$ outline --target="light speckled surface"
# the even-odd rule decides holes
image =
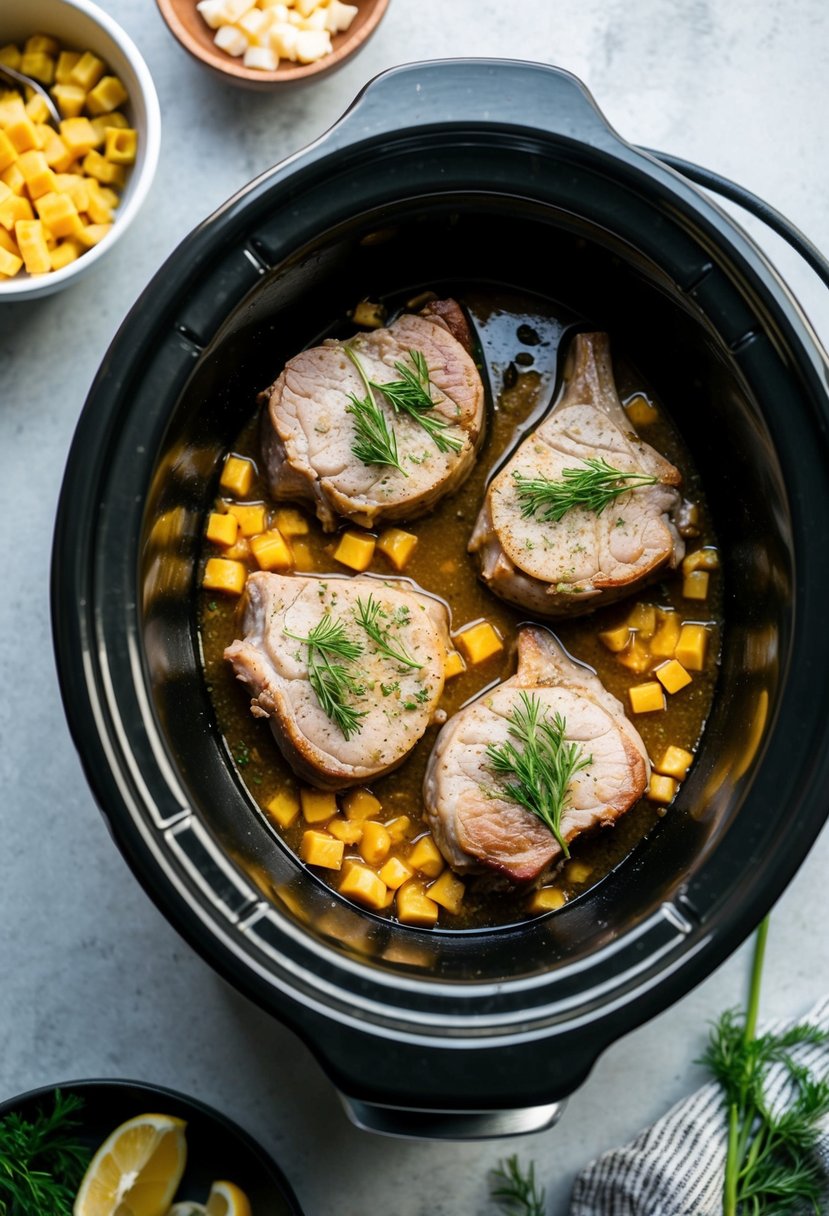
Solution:
[[[710,1019],[742,995],[747,966],[745,948],[673,1009],[607,1051],[555,1130],[506,1145],[432,1145],[377,1141],[350,1128],[333,1091],[303,1045],[221,982],[181,941],[151,905],[114,849],[86,787],[64,723],[52,662],[48,609],[48,580],[52,518],[66,451],[89,383],[121,319],[157,267],[192,226],[260,170],[309,141],[336,119],[369,76],[405,59],[466,54],[546,59],[581,75],[616,128],[632,141],[694,159],[744,183],[789,215],[818,245],[829,250],[829,171],[823,118],[829,105],[829,9],[822,0],[758,1],[750,10],[722,0],[586,0],[572,7],[535,0],[510,5],[489,0],[395,0],[375,40],[343,71],[312,89],[270,98],[222,87],[188,60],[168,35],[150,0],[108,0],[107,7],[146,55],[161,96],[165,132],[159,174],[145,211],[103,266],[72,290],[41,302],[0,309],[0,486],[5,590],[0,635],[0,832],[2,847],[0,970],[0,1096],[69,1076],[123,1075],[175,1086],[219,1105],[258,1135],[283,1163],[309,1216],[394,1210],[400,1216],[457,1216],[487,1212],[485,1172],[507,1150],[535,1157],[548,1188],[549,1213],[564,1214],[573,1173],[594,1154],[630,1136],[701,1079],[694,1067]],[[764,1006],[769,1014],[798,1014],[829,985],[829,941],[825,929],[825,874],[829,861],[829,836],[825,833],[774,914]],[[829,336],[828,296],[774,238],[762,238],[826,341]]]

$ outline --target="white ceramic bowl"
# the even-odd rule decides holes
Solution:
[[[138,132],[137,161],[130,171],[112,229],[102,241],[63,269],[43,275],[31,276],[24,271],[0,283],[0,303],[48,295],[69,285],[95,266],[125,232],[140,208],[149,190],[157,167],[160,145],[160,112],[157,94],[147,66],[132,40],[103,10],[87,0],[0,0],[0,47],[10,42],[21,43],[34,33],[51,34],[68,48],[91,50],[105,60],[110,71],[121,79],[129,95],[129,103],[122,108]]]

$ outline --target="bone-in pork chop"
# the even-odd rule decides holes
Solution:
[[[484,427],[484,393],[481,379],[470,353],[471,337],[465,316],[456,301],[434,301],[420,315],[404,314],[388,327],[358,335],[347,342],[329,340],[290,359],[273,386],[262,397],[268,403],[263,415],[262,442],[265,470],[274,499],[310,499],[325,530],[334,530],[340,517],[369,528],[382,520],[411,519],[424,513],[461,484],[471,470]],[[378,385],[403,382],[407,376],[418,379],[418,363],[422,358],[427,395],[413,411],[398,410],[377,388],[370,390],[369,405],[393,436],[399,466],[369,462],[361,445],[354,399],[365,401],[369,392],[365,380]]]
[[[448,614],[442,602],[415,591],[406,580],[285,575],[257,571],[247,579],[241,637],[225,649],[225,657],[252,693],[251,713],[269,718],[275,739],[293,771],[316,787],[333,790],[368,781],[397,766],[422,736],[433,717],[443,689],[445,659],[448,647]]]
[[[563,852],[552,832],[536,815],[504,794],[504,779],[495,772],[489,750],[513,742],[520,752],[523,746],[510,734],[511,717],[531,699],[537,699],[540,721],[554,722],[556,714],[563,719],[565,744],[577,743],[583,765],[569,783],[559,830],[566,843],[596,825],[611,825],[642,796],[649,778],[650,767],[644,744],[619,703],[592,671],[574,662],[546,629],[526,627],[519,632],[517,673],[455,714],[440,731],[430,758],[424,782],[425,813],[436,841],[449,864],[460,873],[494,873],[515,883],[537,880]]]
[[[616,393],[606,334],[577,334],[562,397],[531,435],[525,439],[490,484],[468,548],[479,556],[481,578],[503,599],[547,616],[575,615],[631,593],[661,569],[677,567],[685,552],[675,521],[680,508],[680,472],[635,433]],[[572,488],[572,477],[594,476],[601,461],[612,470],[635,477],[636,484],[608,502],[601,512],[578,504],[557,519],[543,518],[548,508],[542,500],[531,510],[530,483]]]

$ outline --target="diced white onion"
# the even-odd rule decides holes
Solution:
[[[241,57],[249,47],[249,41],[243,32],[234,26],[230,25],[225,25],[218,30],[213,41],[218,47],[234,57]]]
[[[278,59],[274,51],[266,47],[258,47],[252,46],[245,52],[243,62],[246,67],[269,71],[275,71],[278,65]]]

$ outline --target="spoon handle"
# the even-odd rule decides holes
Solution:
[[[44,87],[33,79],[4,64],[0,64],[0,77],[4,78],[11,83],[29,87],[45,101],[52,125],[58,128],[60,121],[60,115],[52,99]]]

